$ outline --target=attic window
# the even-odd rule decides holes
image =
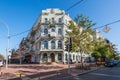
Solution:
[[[54,12],[54,9],[51,9],[51,14],[55,13]]]

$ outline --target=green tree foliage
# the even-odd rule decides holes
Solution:
[[[0,60],[3,60],[4,58],[4,57],[1,53],[0,55]]]
[[[115,58],[116,60],[120,60],[120,56],[116,56]]]
[[[84,51],[88,51],[89,48],[89,51],[91,51],[90,48],[91,50],[93,46],[91,47],[92,44],[90,43],[93,41],[93,37],[91,35],[95,34],[94,33],[94,32],[91,27],[95,25],[90,19],[89,21],[89,18],[83,15],[78,15],[75,19],[74,21],[70,21],[70,25],[68,26],[68,30],[65,32],[67,32],[67,36],[70,37],[72,37],[73,41],[73,48],[72,46],[73,50],[72,48],[73,52]]]
[[[73,43],[72,51],[75,52],[81,52],[81,51],[86,53],[90,53],[88,54],[92,53],[92,56],[96,58],[107,57],[105,58],[110,59],[114,57],[115,55],[114,53],[115,51],[113,47],[113,45],[106,43],[104,39],[101,37],[99,37],[99,38],[95,40],[93,39],[93,35],[96,34],[96,31],[92,30],[92,26],[93,26],[96,24],[94,23],[87,17],[83,15],[78,15],[75,19],[74,21],[70,21],[70,25],[68,26],[68,30],[66,32],[67,37],[72,37]],[[68,41],[65,42],[68,43]]]
[[[115,57],[115,53],[113,52],[115,52],[113,46],[114,45],[108,44],[103,43],[105,42],[97,42],[97,44],[100,44],[100,43],[102,44],[98,46],[98,45],[95,46],[97,47],[95,47],[93,52],[92,55],[92,56],[96,58],[96,59],[104,57],[105,59],[106,57],[106,61],[107,60],[111,59]],[[102,45],[103,44],[105,45]]]
[[[97,51],[95,52],[94,53],[93,51],[92,56],[96,58],[94,59],[97,59],[101,57],[101,53]]]

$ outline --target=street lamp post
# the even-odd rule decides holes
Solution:
[[[9,43],[10,36],[9,33],[9,28],[7,24],[7,23],[2,20],[0,20],[1,23],[4,24],[4,25],[7,29],[7,41],[6,54],[6,70],[8,67],[8,55]]]

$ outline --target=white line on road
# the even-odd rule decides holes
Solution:
[[[111,77],[115,77],[120,78],[120,75],[112,75],[106,74],[94,73],[89,73],[95,75],[96,75],[109,77],[110,76]]]

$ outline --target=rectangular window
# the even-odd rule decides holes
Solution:
[[[62,18],[59,18],[58,22],[61,23],[62,23]]]
[[[55,23],[55,19],[53,17],[52,19],[52,23]]]
[[[49,22],[48,21],[47,17],[46,19],[45,17],[45,23]]]
[[[62,35],[62,29],[60,27],[58,30],[58,35]]]

